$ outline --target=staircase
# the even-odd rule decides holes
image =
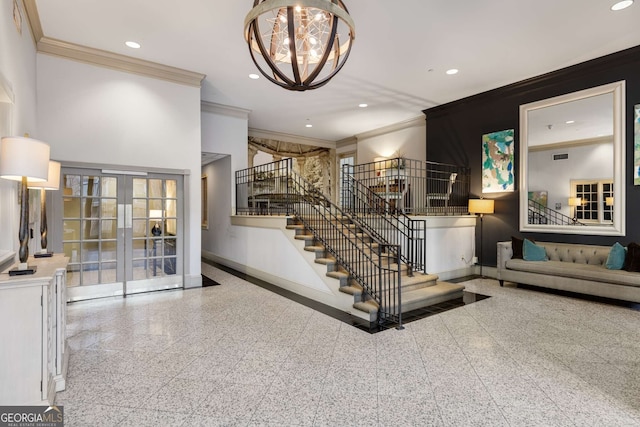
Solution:
[[[412,272],[403,262],[398,266],[395,260],[395,255],[384,253],[384,246],[371,241],[371,237],[367,234],[361,232],[348,216],[344,216],[339,219],[343,225],[353,230],[354,235],[371,243],[370,248],[377,249],[380,253],[382,261],[388,269],[399,271],[400,292],[392,290],[386,292],[394,292],[389,300],[398,301],[401,294],[401,314],[453,299],[461,297],[465,287],[461,285],[438,281],[437,275]],[[353,308],[367,314],[370,323],[379,322],[379,305],[332,255],[328,252],[326,248],[303,223],[299,218],[293,217],[288,219],[287,229],[295,231],[295,240],[305,241],[304,250],[315,253],[315,262],[326,266],[326,276],[339,281],[339,291],[353,296]],[[398,309],[397,304],[393,309]],[[382,295],[383,301],[386,295]]]

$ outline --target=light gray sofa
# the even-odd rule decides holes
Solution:
[[[522,259],[512,259],[512,241],[497,243],[497,277],[502,287],[505,281],[561,290],[640,303],[640,273],[621,270],[609,270],[605,266],[611,247],[590,245],[542,242],[534,242],[538,245],[544,247],[549,261],[526,261]]]

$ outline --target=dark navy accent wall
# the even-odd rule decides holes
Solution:
[[[640,103],[640,45],[632,48],[520,82],[422,111],[426,116],[426,128],[427,160],[462,165],[471,168],[471,197],[481,197],[481,139],[483,134],[508,129],[515,129],[515,181],[517,187],[519,180],[519,109],[520,105],[622,80],[626,80],[625,112],[626,168],[624,185],[626,189],[626,236],[599,236],[545,233],[521,233],[518,228],[519,192],[486,194],[487,198],[495,199],[495,214],[484,216],[483,251],[483,265],[496,266],[496,242],[510,239],[512,235],[528,237],[542,241],[611,245],[617,241],[626,244],[632,241],[640,242],[640,186],[633,186],[633,106]],[[479,227],[476,231],[476,248],[480,251]]]

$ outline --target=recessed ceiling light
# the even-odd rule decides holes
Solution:
[[[134,41],[126,41],[125,44],[127,46],[134,49],[138,49],[142,46],[140,44]]]
[[[306,124],[305,127],[310,128],[314,126],[311,124]]]
[[[259,79],[259,75],[254,73],[250,73],[252,74],[249,74],[249,78],[252,79]]]
[[[572,124],[576,122],[573,120],[569,120],[564,123],[568,124]]]
[[[459,71],[460,70],[453,68],[455,69],[450,69],[446,71],[446,74],[449,75],[453,75],[458,73]]]
[[[616,11],[618,11],[626,8],[632,5],[633,4],[633,0],[624,0],[616,3],[611,7],[611,10]]]
[[[368,104],[364,103],[362,103],[358,105],[360,108],[364,108],[368,107]]]

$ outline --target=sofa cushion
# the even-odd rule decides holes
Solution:
[[[525,239],[512,236],[511,238],[512,246],[511,244],[512,250],[512,259],[523,259],[523,244]],[[532,242],[535,243],[535,240],[531,239],[528,239]]]
[[[624,265],[627,252],[626,248],[619,243],[617,241],[612,247],[608,257],[605,265],[607,269],[614,270],[618,270],[622,269]]]
[[[623,268],[627,271],[632,272],[640,272],[640,246],[636,243],[630,243],[627,247],[627,252]]]
[[[546,253],[545,248],[537,245],[528,239],[524,239],[523,248],[523,259],[526,261],[545,261],[548,259]]]
[[[567,277],[585,280],[638,287],[640,287],[640,274],[623,270],[608,270],[601,265],[591,264],[578,264],[556,261],[540,261],[536,262],[514,259],[506,261],[506,268],[510,270],[517,270],[549,276]],[[545,286],[545,277],[541,277],[539,286]]]

